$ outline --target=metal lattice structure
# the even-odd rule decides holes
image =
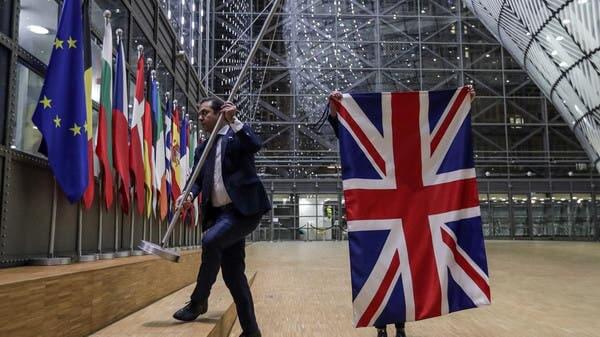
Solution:
[[[500,178],[537,176],[546,178],[588,174],[588,160],[581,146],[530,77],[465,5],[461,0],[428,0],[378,1],[356,0],[333,1],[325,0],[286,1],[267,35],[249,75],[247,92],[241,93],[238,101],[265,141],[266,146],[257,161],[265,178],[303,180],[337,180],[339,172],[336,140],[326,123],[322,129],[315,126],[322,117],[326,94],[335,88],[344,91],[385,91],[434,90],[474,84],[478,92],[478,99],[473,109],[475,146],[479,175]],[[207,79],[206,87],[224,97],[248,46],[254,38],[270,1],[258,1],[227,1],[211,3],[210,22],[206,29],[213,38],[208,67],[201,75]]]
[[[575,133],[597,169],[600,169],[600,1],[593,0],[467,0],[466,4],[513,56],[558,109],[564,119]]]

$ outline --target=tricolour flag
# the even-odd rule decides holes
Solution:
[[[166,159],[165,150],[164,119],[161,104],[161,99],[160,88],[155,80],[153,83],[156,89],[154,92],[153,102],[153,126],[154,148],[155,165],[154,176],[156,189],[158,190],[158,208],[161,221],[166,215],[166,204],[164,207],[164,214],[163,211],[163,205],[162,200],[163,196],[167,196],[166,187],[165,164]]]
[[[70,202],[75,202],[80,200],[89,183],[88,158],[88,139],[85,127],[87,120],[86,99],[84,73],[83,43],[84,43],[82,9],[80,0],[65,0],[59,21],[46,76],[32,120],[43,136],[40,152],[46,155],[53,173],[58,183]]]
[[[188,151],[189,143],[189,128],[188,124],[189,122],[187,116],[181,116],[181,133],[180,137],[181,141],[180,142],[180,156],[181,182],[181,191],[186,187],[184,185],[187,180],[189,168],[189,149]]]
[[[104,200],[107,208],[112,207],[113,197],[113,184],[112,161],[112,52],[113,48],[112,41],[112,30],[110,20],[106,19],[102,50],[102,68],[101,75],[100,98],[98,124],[96,140],[96,153],[99,159],[101,166]]]
[[[92,78],[91,41],[89,11],[89,0],[85,0],[82,8],[83,20],[83,40],[80,42],[83,44],[84,62],[84,75],[86,99],[86,122],[84,127],[87,139],[88,167],[88,184],[83,197],[83,203],[86,209],[90,208],[94,199],[95,185],[94,176],[94,155],[93,122],[92,117],[93,115],[91,94],[92,90]]]
[[[130,201],[129,196],[130,183],[129,160],[129,147],[128,143],[129,133],[128,119],[127,84],[127,79],[125,65],[125,56],[123,42],[119,34],[120,30],[117,30],[117,57],[115,67],[115,76],[113,96],[113,156],[113,160],[117,175],[120,182],[119,193],[121,196],[121,208],[125,213],[129,212]]]
[[[157,216],[158,206],[158,199],[160,187],[156,179],[157,162],[156,153],[157,140],[158,136],[155,134],[157,130],[157,116],[161,111],[159,96],[160,95],[158,83],[155,76],[155,71],[151,71],[151,80],[149,86],[149,98],[151,114],[152,140],[152,149],[151,158],[153,171],[152,169],[152,206],[153,214]]]
[[[178,105],[174,107],[174,113],[172,123],[172,139],[171,137],[172,144],[171,153],[172,151],[171,160],[171,172],[172,176],[171,185],[172,200],[175,202],[181,193],[181,189],[183,181],[182,173],[181,168],[181,150],[180,119],[181,109]]]
[[[152,201],[154,192],[153,183],[153,142],[152,109],[151,105],[152,97],[152,84],[153,80],[151,76],[148,76],[147,85],[148,83],[148,96],[145,102],[145,109],[143,119],[143,141],[144,139],[143,150],[144,178],[144,183],[146,190],[146,214],[148,219],[152,213]]]
[[[166,99],[165,119],[164,123],[165,127],[165,174],[163,180],[165,194],[163,191],[163,185],[161,185],[160,205],[161,211],[161,220],[168,216],[170,221],[170,211],[171,189],[171,165],[172,143],[172,134],[171,130],[172,124],[172,116],[173,106],[171,99]]]
[[[188,148],[189,144],[188,121],[187,117],[183,112],[181,117],[180,144],[180,158],[181,184],[181,191],[185,190],[185,183],[188,179],[189,155],[188,156],[189,151]],[[193,217],[194,213],[193,207],[189,209],[184,211],[182,217],[183,217],[182,222],[185,224],[190,224],[194,221]]]
[[[145,178],[144,173],[143,140],[143,124],[142,122],[145,109],[144,83],[145,79],[144,72],[144,63],[143,54],[141,51],[138,57],[136,76],[136,88],[135,92],[132,118],[131,125],[131,134],[129,152],[130,168],[133,180],[134,191],[134,195],[137,201],[137,212],[142,215],[145,203],[144,192],[144,182]]]
[[[470,100],[467,87],[455,90],[422,92],[355,94],[345,94],[340,102],[333,102],[338,108],[340,150],[343,185],[347,211],[355,324],[360,327],[419,320],[489,304],[491,299],[471,141]]]

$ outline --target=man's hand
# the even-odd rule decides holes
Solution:
[[[472,85],[468,85],[466,86],[468,89],[471,100],[472,102],[475,98],[476,94],[476,92],[473,86]]]
[[[228,124],[233,123],[235,116],[236,111],[237,113],[237,108],[232,102],[226,101],[228,102],[225,102],[220,111],[224,114],[224,118]]]
[[[193,197],[192,193],[189,193],[185,199],[184,201],[184,195],[180,195],[177,200],[176,203],[178,205],[182,204],[184,210],[188,210],[191,206],[192,208]]]
[[[328,99],[330,101],[334,100],[339,101],[341,100],[343,96],[341,92],[336,90],[329,94]],[[329,115],[332,117],[336,118],[337,116],[337,111],[335,105],[330,105]]]

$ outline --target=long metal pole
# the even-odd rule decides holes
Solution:
[[[51,218],[50,238],[49,243],[49,251],[48,255],[50,258],[54,258],[55,235],[56,229],[56,222],[57,200],[57,185],[56,180],[54,180],[53,187],[52,211]]]
[[[134,199],[132,196],[132,205],[130,221],[130,234],[129,247],[132,252],[134,250],[133,241],[134,232],[135,218]]]
[[[114,252],[117,253],[119,249],[119,214],[118,209],[119,209],[118,205],[115,205],[115,210],[114,231]],[[119,194],[119,189],[120,181],[121,180],[117,179],[116,189],[117,193],[117,198]],[[115,202],[117,201],[116,199]]]
[[[103,184],[99,184],[99,193],[100,197],[98,199],[99,206],[98,209],[99,210],[98,215],[98,231],[97,250],[98,254],[102,254],[102,247],[103,223],[103,201],[101,196],[103,195],[102,192]]]
[[[81,258],[82,254],[82,212],[82,206],[81,201],[78,205],[78,213],[77,220],[78,224],[77,231],[77,253],[79,258]]]
[[[147,240],[146,236],[147,232],[148,219],[147,216],[143,216],[143,232],[142,234],[143,240]]]
[[[152,238],[153,226],[155,218],[155,216],[153,216],[149,219],[148,232],[148,241],[151,242],[152,242]]]
[[[275,0],[271,9],[259,34],[232,89],[231,90],[228,100],[233,99],[242,83],[243,77],[256,53],[261,42],[276,11],[280,4],[281,0]],[[192,175],[188,181],[194,182],[205,162],[209,152],[214,144],[217,134],[224,120],[223,114],[220,114],[216,124],[212,131],[205,148],[198,163],[196,166]],[[171,234],[178,219],[181,213],[182,207],[181,208],[182,203],[176,204],[176,210],[164,236],[161,243],[163,247],[164,247]],[[182,194],[183,196],[187,196],[190,192],[193,184],[187,184]]]

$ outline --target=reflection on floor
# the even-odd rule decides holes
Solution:
[[[492,306],[455,313],[448,316],[407,324],[407,336],[418,337],[529,337],[600,336],[600,243],[558,242],[490,241],[486,242],[492,290]],[[352,313],[347,242],[288,242],[274,243],[260,242],[247,248],[247,270],[257,271],[253,291],[258,320],[265,337],[325,337],[376,336],[373,328],[356,329],[352,327]],[[237,322],[230,336],[238,337],[241,332]]]

